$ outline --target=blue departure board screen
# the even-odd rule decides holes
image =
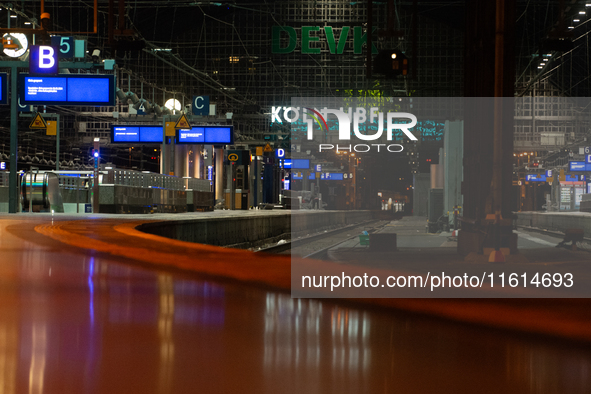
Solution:
[[[233,144],[233,126],[196,126],[191,129],[180,129],[177,133],[177,143],[182,144]]]
[[[291,168],[294,169],[309,169],[310,167],[310,160],[308,159],[292,159],[291,162]]]
[[[163,140],[163,126],[149,125],[127,124],[129,125],[111,125],[111,141],[114,143],[136,143],[140,144],[157,143],[161,144]],[[177,133],[177,143],[182,144],[233,144],[233,126],[226,126],[222,127],[216,126],[197,126],[189,130],[179,130]]]
[[[145,125],[111,125],[111,141],[114,143],[136,143],[140,144],[159,143],[161,144],[163,140],[163,126]]]
[[[344,180],[344,177],[343,173],[324,173],[326,174],[322,174],[321,178],[327,180]]]
[[[139,142],[140,128],[135,126],[116,126],[112,125],[112,142]]]
[[[80,74],[64,74],[57,76],[31,76],[27,74],[20,74],[20,92],[21,104],[28,105],[74,105],[103,106],[111,106],[115,104],[114,85],[114,75]]]
[[[8,104],[8,100],[7,85],[8,84],[7,79],[7,73],[0,73],[0,104]]]
[[[232,140],[233,130],[229,127],[205,127],[205,142],[215,144],[217,143],[222,144],[230,144],[234,141]]]
[[[163,139],[163,126],[141,126],[140,129],[140,142],[153,142],[162,143]]]
[[[585,171],[586,169],[586,163],[582,161],[573,161],[569,162],[569,170],[572,171]]]
[[[177,143],[188,143],[203,144],[205,140],[205,136],[204,127],[194,127],[189,130],[182,129],[178,131]]]

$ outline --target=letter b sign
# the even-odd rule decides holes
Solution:
[[[46,75],[58,74],[58,52],[55,47],[43,45],[33,45],[30,49],[30,58],[29,62],[30,74],[35,75],[41,74]]]

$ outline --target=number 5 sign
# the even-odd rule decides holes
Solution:
[[[60,59],[67,58],[74,58],[74,37],[66,37],[52,36],[51,39],[51,46],[58,48],[58,55]]]

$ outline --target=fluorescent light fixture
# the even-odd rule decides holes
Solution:
[[[575,19],[572,21],[576,23],[579,22],[581,21],[578,19]]]
[[[155,49],[151,49],[155,52],[170,52],[173,50],[170,48],[153,48]]]
[[[544,56],[550,57],[553,55],[549,53],[550,54],[545,54]]]
[[[540,69],[544,68],[541,66],[536,67],[539,69]]]
[[[574,27],[573,26],[569,26],[568,29],[574,29]]]
[[[582,15],[586,15],[586,11],[579,11],[579,14]]]
[[[17,15],[12,15],[9,17],[13,18],[17,18]]]
[[[31,22],[24,22],[25,25],[31,25]]]

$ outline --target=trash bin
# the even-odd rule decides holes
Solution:
[[[248,210],[249,208],[248,196],[248,192],[244,192],[242,193],[241,194],[241,210]]]

